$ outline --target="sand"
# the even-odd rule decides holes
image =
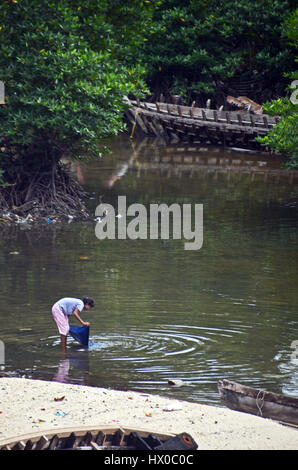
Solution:
[[[298,450],[298,430],[280,424],[271,420],[230,410],[226,408],[199,404],[178,400],[172,400],[166,397],[130,391],[120,391],[94,387],[20,378],[6,378],[0,378],[0,442],[18,435],[67,427],[110,425],[128,428],[143,429],[153,432],[177,434],[181,432],[188,432],[197,443],[199,450]]]

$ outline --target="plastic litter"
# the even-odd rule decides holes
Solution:
[[[163,411],[168,411],[166,412],[173,411],[178,411],[183,409],[182,405],[178,403],[171,403],[173,404],[168,404],[163,407]]]
[[[70,325],[69,332],[70,335],[77,341],[84,346],[88,347],[89,343],[89,326],[84,326],[80,327],[78,326],[74,326]]]

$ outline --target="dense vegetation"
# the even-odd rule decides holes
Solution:
[[[265,104],[263,109],[270,114],[277,114],[281,116],[280,122],[271,133],[259,142],[275,151],[286,153],[290,157],[289,166],[298,167],[298,132],[297,104],[289,98],[295,94],[289,87],[297,76],[295,59],[297,55],[298,17],[294,2],[287,0],[278,1],[266,0],[257,1],[233,0],[222,1],[212,0],[168,0],[159,2],[154,11],[151,32],[143,50],[142,62],[146,63],[148,72],[147,80],[155,99],[162,93],[168,100],[171,95],[181,95],[185,104],[190,104],[195,100],[200,107],[205,105],[207,98],[211,98],[213,107],[224,104],[227,94],[242,95],[244,88],[246,96],[259,103]]]
[[[141,77],[141,67],[124,58],[128,48],[131,54],[139,42],[147,17],[147,9],[135,1],[126,2],[126,7],[116,0],[86,1],[80,7],[76,1],[23,0],[18,2],[8,1],[0,4],[0,76],[5,85],[5,105],[0,106],[1,144],[0,176],[4,186],[0,195],[0,206],[4,209],[39,202],[35,212],[59,211],[68,214],[78,210],[84,211],[84,206],[80,206],[82,195],[79,188],[69,177],[60,161],[62,155],[69,154],[78,156],[83,151],[96,151],[99,140],[108,136],[115,135],[124,128],[123,119],[123,94],[137,94],[146,87]]]
[[[291,167],[298,168],[298,111],[297,107],[298,103],[298,72],[284,74],[291,81],[288,97],[280,98],[264,105],[265,111],[269,114],[276,114],[281,116],[280,120],[271,132],[266,136],[258,139],[263,145],[267,145],[276,151],[284,153],[290,157],[287,166]],[[284,32],[290,44],[297,47],[298,41],[298,9],[289,16],[284,24]]]
[[[117,134],[123,130],[123,95],[141,96],[146,93],[152,96],[179,94],[187,102],[194,100],[201,104],[210,96],[216,105],[222,102],[227,91],[234,88],[237,92],[237,84],[247,83],[250,98],[260,102],[275,99],[279,100],[266,105],[268,109],[285,117],[272,135],[267,137],[263,143],[293,156],[292,165],[297,165],[297,105],[281,97],[290,96],[293,90],[285,91],[293,79],[295,68],[295,47],[297,43],[297,13],[291,0],[232,1],[202,0],[144,0],[87,0],[83,2],[72,0],[7,0],[0,4],[0,79],[5,83],[5,105],[0,105],[0,182],[2,186],[0,197],[0,208],[6,210],[35,204],[36,213],[45,214],[49,209],[63,213],[84,212],[81,190],[69,177],[61,163],[61,156],[69,154],[76,157],[91,151],[98,153],[98,142],[105,137]]]
[[[157,95],[161,92],[166,95],[170,93],[183,95],[184,100],[190,103],[194,100],[206,102],[206,97],[213,97],[214,101],[222,100],[224,91],[233,84],[237,90],[237,83],[249,82],[251,98],[261,102],[277,97],[284,93],[287,81],[283,75],[294,70],[294,50],[284,33],[285,23],[293,9],[291,0],[276,1],[268,0],[228,0],[224,1],[212,0],[166,0],[158,2],[159,6],[154,9],[152,27],[143,51],[142,62],[147,65],[149,85]]]

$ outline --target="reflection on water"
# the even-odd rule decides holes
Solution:
[[[100,201],[116,205],[118,195],[126,195],[128,203],[198,203],[204,205],[204,243],[201,251],[184,251],[184,240],[98,240],[95,235],[95,223],[50,224],[38,229],[24,226],[3,230],[0,243],[1,283],[0,309],[1,339],[5,343],[6,371],[18,370],[24,375],[50,380],[124,389],[143,390],[206,403],[219,403],[216,383],[223,377],[253,386],[298,396],[297,363],[291,359],[291,342],[298,340],[297,301],[297,217],[298,205],[297,172],[281,170],[282,161],[259,154],[195,146],[159,145],[152,141],[132,142],[124,138],[111,143],[112,153],[97,161],[73,163],[73,171],[91,194],[89,206],[93,212]],[[95,298],[97,308],[81,315],[90,323],[90,348],[86,350],[69,338],[66,358],[61,356],[60,339],[51,315],[51,307],[57,299],[66,296],[87,296]],[[168,379],[181,379],[185,385],[174,389],[169,387]]]

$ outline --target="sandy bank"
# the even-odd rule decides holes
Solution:
[[[125,392],[92,387],[18,378],[0,378],[0,441],[21,434],[70,426],[91,425],[111,425],[147,429],[151,432],[172,433],[188,432],[195,440],[201,450],[245,450],[298,450],[298,430],[283,426],[273,421],[223,408],[172,400],[164,397],[129,391]],[[172,407],[175,411],[166,411]]]

